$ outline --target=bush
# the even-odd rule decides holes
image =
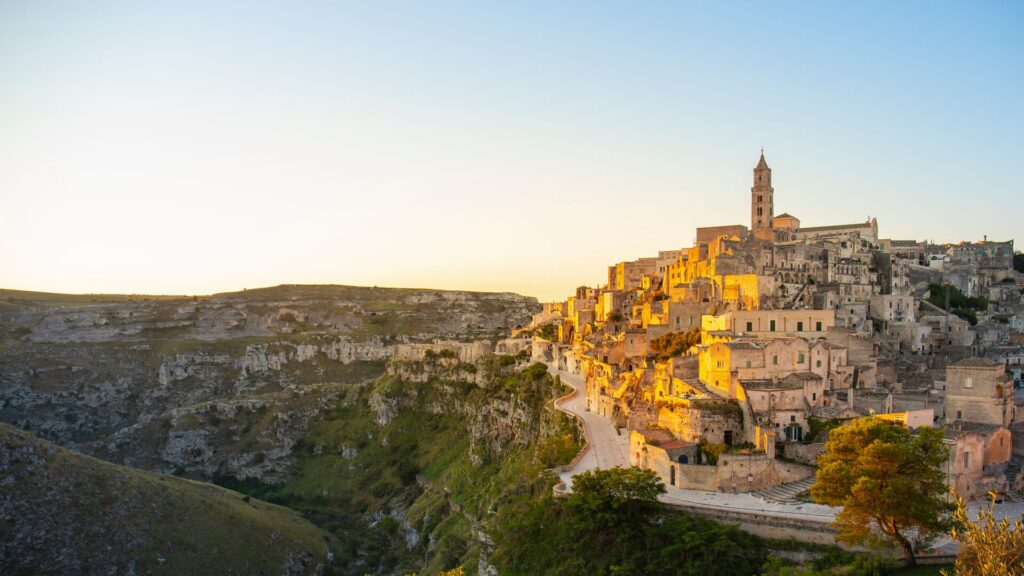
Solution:
[[[551,341],[557,340],[558,336],[558,332],[557,327],[553,324],[548,324],[538,328],[535,332],[535,336]]]
[[[701,329],[697,328],[686,332],[676,332],[663,335],[651,341],[649,345],[651,352],[655,355],[657,359],[663,361],[673,357],[678,356],[684,353],[692,347],[700,343],[701,335]]]

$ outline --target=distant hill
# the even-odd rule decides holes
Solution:
[[[294,512],[216,486],[138,470],[97,460],[59,447],[0,422],[0,573],[10,576],[24,574],[232,574],[298,575],[323,573],[328,567],[330,537]]]

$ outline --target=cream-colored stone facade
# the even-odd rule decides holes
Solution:
[[[775,453],[814,454],[803,448],[811,418],[847,418],[868,414],[914,429],[939,421],[958,428],[946,438],[956,453],[949,462],[951,485],[968,487],[975,496],[983,486],[999,486],[1000,470],[1009,466],[1011,436],[1002,431],[1016,422],[1011,380],[1001,368],[958,360],[1011,344],[1023,320],[1014,314],[1024,282],[1004,266],[997,276],[993,262],[1007,254],[986,255],[969,246],[957,249],[914,242],[879,240],[877,221],[872,218],[851,224],[807,227],[791,213],[776,213],[772,173],[762,153],[753,172],[750,228],[740,224],[698,228],[693,246],[659,251],[656,256],[610,265],[605,286],[579,289],[564,302],[546,305],[530,328],[549,323],[559,328],[554,342],[534,342],[533,356],[584,376],[586,407],[631,430],[631,462],[657,471],[663,480],[676,486],[739,491],[790,480],[802,474],[774,460]],[[988,311],[979,311],[979,328],[921,299],[931,283],[960,278],[995,298]],[[715,467],[695,460],[699,444],[733,445],[734,450]],[[687,344],[667,360],[651,347],[656,338]],[[945,276],[930,265],[935,255],[948,264]],[[1002,314],[1002,328],[992,326],[995,313]],[[983,244],[983,250],[1007,248]]]

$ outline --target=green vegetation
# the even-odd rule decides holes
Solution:
[[[989,300],[984,297],[967,297],[957,288],[953,286],[946,286],[930,283],[928,301],[937,307],[945,309],[946,294],[948,290],[950,311],[954,314],[968,321],[974,326],[977,322],[977,311],[984,311],[988,310]]]
[[[618,311],[612,311],[606,318],[608,322],[621,322],[625,320],[625,319],[622,313]]]
[[[915,549],[928,542],[947,527],[943,514],[951,508],[945,501],[945,478],[942,468],[948,457],[941,430],[922,426],[915,435],[904,427],[868,417],[855,420],[831,431],[823,453],[818,458],[819,467],[811,493],[817,503],[843,507],[836,517],[837,541],[854,545],[862,544],[874,547],[897,546],[903,549],[908,566],[915,566]],[[910,539],[913,532],[917,534],[916,543]]]
[[[665,489],[653,472],[632,468],[592,471],[574,477],[574,493],[560,500],[544,494],[541,498],[520,497],[500,509],[496,518],[494,535],[497,546],[491,558],[502,575],[599,575],[604,574],[697,575],[703,576],[756,574],[767,556],[762,541],[736,528],[665,509],[655,499]]]
[[[533,497],[549,493],[555,479],[543,471],[573,458],[582,446],[575,422],[553,408],[550,401],[566,392],[541,363],[515,372],[515,358],[496,356],[481,361],[481,369],[495,372],[486,389],[466,382],[433,380],[411,383],[385,376],[362,389],[356,402],[335,409],[310,426],[305,439],[296,449],[299,459],[291,481],[274,487],[225,479],[220,482],[300,511],[314,522],[332,532],[340,540],[339,557],[349,560],[342,573],[434,573],[462,566],[474,573],[482,549],[472,530],[512,497]],[[527,420],[494,421],[502,415],[500,406],[514,406]],[[394,416],[382,424],[372,406],[395,406]]]
[[[993,501],[989,508],[980,510],[976,520],[971,520],[966,503],[958,496],[953,519],[955,523],[950,535],[960,543],[955,566],[955,576],[1007,576],[1024,574],[1024,523],[1019,519],[1009,519],[997,520],[994,515],[995,499],[993,494]]]
[[[557,327],[553,324],[546,324],[536,329],[535,334],[539,337],[549,341],[553,341],[557,340],[558,336],[558,331]]]
[[[326,566],[328,549],[335,547],[332,538],[294,512],[216,486],[142,471],[97,460],[56,446],[0,422],[0,458],[10,481],[4,488],[5,511],[8,519],[0,533],[0,564],[9,574],[52,573],[120,573],[211,574],[280,573],[315,574]]]
[[[1024,253],[1019,251],[1014,254],[1013,261],[1013,268],[1018,272],[1024,273]]]
[[[662,361],[683,354],[692,347],[700,343],[701,337],[701,330],[697,328],[689,331],[668,333],[652,340],[649,345],[651,352],[655,355],[657,360]]]
[[[811,442],[820,441],[823,435],[842,424],[842,420],[833,418],[829,419],[820,419],[813,417],[808,417],[809,434],[803,439],[807,442]]]

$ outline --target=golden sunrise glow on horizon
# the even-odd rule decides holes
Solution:
[[[1021,39],[1008,24],[985,12],[947,20],[921,17],[908,37],[898,13],[890,24],[848,7],[823,7],[817,16],[797,7],[720,6],[697,10],[666,4],[641,15],[587,5],[547,7],[541,22],[524,5],[457,10],[408,4],[398,11],[383,6],[301,3],[294,6],[104,3],[89,5],[33,3],[0,5],[0,288],[77,293],[204,294],[282,284],[315,283],[518,292],[545,300],[562,299],[577,286],[603,284],[608,264],[692,245],[695,227],[749,222],[750,176],[761,145],[773,170],[777,211],[793,213],[807,226],[878,219],[882,238],[950,241],[1015,238],[1024,209],[1024,168],[1015,156],[1024,116],[1019,104]],[[937,43],[972,18],[985,20],[987,44]],[[965,194],[1006,207],[977,218],[962,218]],[[823,23],[838,19],[872,22],[873,34],[837,34]],[[953,73],[965,81],[946,86]]]

